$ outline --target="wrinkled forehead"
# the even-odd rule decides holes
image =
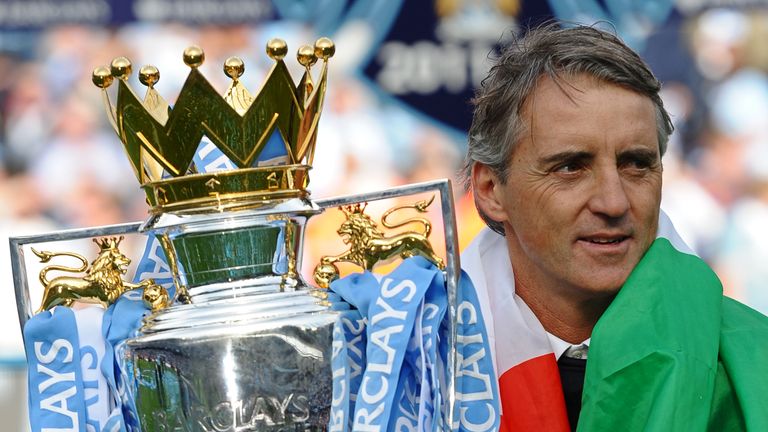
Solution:
[[[574,104],[578,104],[583,94],[590,89],[610,87],[619,88],[633,93],[645,99],[653,105],[651,98],[628,85],[600,78],[592,74],[584,72],[578,72],[574,73],[565,71],[557,71],[552,73],[542,73],[535,81],[529,92],[524,98],[520,107],[520,113],[525,112],[531,105],[538,95],[544,92],[549,92],[554,90]]]
[[[583,73],[569,74],[564,72],[556,75],[542,74],[536,81],[530,92],[525,98],[520,108],[519,114],[526,123],[530,123],[532,112],[541,111],[542,107],[549,108],[553,117],[552,121],[557,121],[564,111],[578,109],[583,105],[595,102],[595,95],[602,95],[608,103],[614,100],[609,96],[619,94],[632,95],[632,98],[623,98],[627,102],[639,106],[643,110],[653,114],[654,123],[656,123],[656,107],[654,101],[648,96],[629,86],[598,78],[591,74]]]
[[[535,91],[528,98],[521,115],[525,129],[518,139],[518,145],[534,141],[537,147],[546,143],[553,145],[574,145],[578,143],[586,143],[609,142],[613,145],[639,143],[652,146],[658,146],[656,109],[653,101],[648,97],[625,87],[596,79],[588,75],[579,75],[557,81],[549,78],[540,80]]]

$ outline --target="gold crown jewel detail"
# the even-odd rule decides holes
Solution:
[[[288,48],[284,40],[274,38],[267,43],[266,53],[275,61],[260,90],[254,97],[239,80],[245,71],[245,63],[239,57],[230,57],[224,62],[223,69],[231,84],[222,97],[198,70],[205,60],[205,52],[197,46],[188,47],[183,54],[183,61],[191,69],[173,107],[153,88],[160,78],[160,70],[149,64],[139,69],[139,81],[147,88],[144,98],[140,99],[127,83],[134,67],[128,58],[118,57],[108,66],[97,67],[93,72],[92,80],[102,91],[110,122],[123,143],[136,175],[145,190],[153,212],[218,210],[252,206],[275,199],[307,196],[308,171],[312,163],[319,121],[326,87],[328,60],[335,52],[335,46],[329,38],[319,38],[313,46],[305,45],[298,49],[297,60],[306,69],[299,83],[295,84],[284,61]],[[235,170],[202,173],[203,167],[194,166],[194,157],[204,135],[236,166]],[[284,147],[284,156],[269,159],[262,155],[268,142],[276,143],[274,135],[278,135]],[[115,80],[118,84],[116,102],[113,106],[107,90]],[[322,59],[320,74],[313,80],[311,68]]]

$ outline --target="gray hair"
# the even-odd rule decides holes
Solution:
[[[503,50],[479,88],[473,101],[475,108],[469,135],[468,147],[463,170],[465,186],[470,187],[472,166],[477,162],[486,165],[504,184],[507,180],[509,163],[514,149],[527,125],[520,114],[526,100],[535,89],[537,83],[541,77],[548,77],[560,85],[564,76],[587,74],[600,81],[614,84],[636,92],[651,99],[656,109],[658,143],[662,156],[666,149],[669,136],[673,130],[673,125],[659,95],[661,85],[640,57],[613,34],[591,27],[584,26],[561,28],[556,24],[550,24],[528,31],[526,35],[512,43]],[[504,234],[503,225],[489,218],[479,211],[481,217],[489,227],[500,234]]]

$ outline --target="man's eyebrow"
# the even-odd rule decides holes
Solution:
[[[617,158],[620,160],[637,159],[642,159],[650,161],[654,160],[659,158],[659,153],[657,149],[653,149],[645,147],[641,147],[637,148],[631,148],[620,152]]]
[[[560,162],[591,159],[594,155],[590,152],[584,151],[577,151],[567,150],[546,156],[540,159],[540,163],[541,162],[546,165],[552,164]]]

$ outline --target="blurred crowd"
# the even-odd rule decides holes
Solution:
[[[768,13],[764,10],[739,11],[724,9],[711,9],[686,22],[681,29],[692,66],[686,80],[664,81],[663,98],[677,128],[664,161],[664,184],[662,208],[669,213],[684,238],[700,256],[712,264],[723,282],[726,294],[739,299],[764,313],[768,313],[768,211],[768,90],[768,51],[764,48],[768,35]]]
[[[172,102],[188,71],[180,57],[185,46],[199,43],[206,51],[206,61],[201,70],[223,94],[229,81],[220,70],[225,58],[237,54],[245,60],[244,84],[255,93],[271,63],[263,50],[267,39],[278,36],[287,40],[291,51],[315,38],[308,29],[288,23],[253,26],[191,28],[177,25],[135,24],[112,29],[67,26],[14,36],[0,45],[0,242],[10,236],[141,220],[147,217],[145,199],[118,139],[107,120],[100,91],[91,83],[91,70],[118,55],[128,56],[134,63],[133,85],[139,94],[142,88],[135,76],[139,66],[150,63],[158,67],[161,77],[156,89]],[[712,9],[688,20],[677,29],[687,52],[679,61],[691,72],[664,83],[663,97],[677,128],[664,161],[663,207],[688,243],[719,272],[728,294],[768,313],[768,91],[767,12]],[[337,40],[337,58],[332,59],[328,91],[321,121],[311,185],[314,198],[379,190],[388,187],[446,177],[453,180],[462,248],[482,226],[456,175],[462,162],[464,143],[453,134],[415,117],[397,104],[382,98],[358,78],[352,61],[344,58],[345,44],[354,45],[355,40]],[[342,216],[336,215],[309,226],[304,272],[308,274],[321,254],[336,254],[340,250],[320,250],[331,239]],[[0,247],[1,293],[10,315],[6,325],[16,325],[6,246]],[[297,80],[301,67],[289,60]],[[653,52],[652,38],[645,50]]]

